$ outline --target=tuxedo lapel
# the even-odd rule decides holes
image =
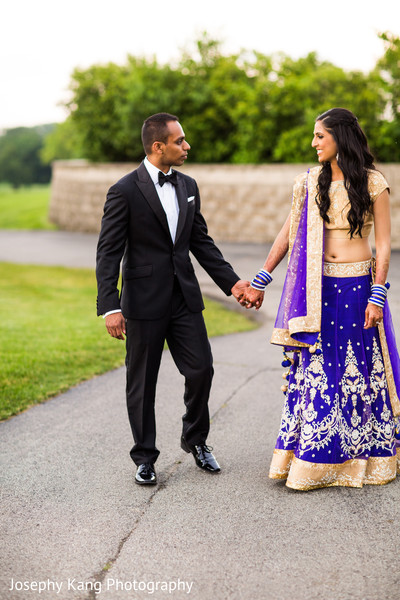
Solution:
[[[187,193],[186,186],[178,171],[177,176],[177,183],[176,190],[179,208],[179,214],[176,233],[175,242],[177,241],[184,227],[186,219],[188,205],[187,200]]]
[[[142,193],[159,220],[161,224],[170,238],[170,233],[167,218],[156,190],[153,182],[144,164],[142,163],[137,170],[138,179],[137,184]]]

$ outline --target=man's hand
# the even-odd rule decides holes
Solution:
[[[232,293],[241,306],[248,308],[255,307],[257,311],[261,306],[263,301],[264,293],[262,292],[258,292],[250,287],[250,282],[243,280],[239,280],[231,290]]]
[[[244,294],[250,283],[249,281],[242,280],[238,280],[235,285],[231,288],[231,292],[232,294],[240,304],[244,306],[242,302],[242,298]]]
[[[108,333],[113,337],[118,339],[125,340],[124,335],[126,335],[126,330],[125,319],[121,312],[115,313],[105,316],[105,323]]]

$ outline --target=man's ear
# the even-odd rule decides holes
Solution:
[[[163,154],[165,145],[164,143],[159,141],[155,141],[152,145],[152,153],[159,154]]]

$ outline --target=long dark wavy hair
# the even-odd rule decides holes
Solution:
[[[349,110],[342,108],[332,108],[317,117],[316,121],[321,121],[323,126],[333,137],[337,146],[338,152],[337,163],[344,176],[344,183],[347,190],[351,207],[347,216],[350,228],[350,239],[356,235],[360,236],[366,213],[371,210],[372,205],[368,189],[368,169],[375,169],[373,156],[370,151],[367,139],[354,114]],[[330,206],[329,189],[332,179],[331,162],[323,162],[321,172],[318,179],[318,192],[316,199],[321,217],[324,221],[329,222],[328,211]]]

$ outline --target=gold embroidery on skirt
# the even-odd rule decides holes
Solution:
[[[374,335],[372,345],[372,370],[369,376],[369,388],[360,370],[351,340],[348,339],[343,373],[338,385],[338,391],[332,398],[326,393],[328,389],[328,379],[324,367],[325,362],[324,355],[313,354],[309,364],[305,368],[301,354],[295,374],[288,387],[288,394],[298,396],[293,407],[286,398],[283,409],[279,435],[284,450],[297,448],[297,456],[303,459],[305,453],[322,449],[328,446],[334,436],[339,436],[340,446],[348,457],[369,456],[374,447],[386,454],[392,450],[395,425],[393,421],[392,414],[388,407],[388,391],[384,368],[383,360],[377,340]],[[371,409],[368,417],[358,413],[357,406],[372,406],[379,400],[382,404],[379,420]],[[324,418],[319,419],[314,407],[317,398],[324,403],[328,411]],[[353,404],[350,420],[344,416]]]

